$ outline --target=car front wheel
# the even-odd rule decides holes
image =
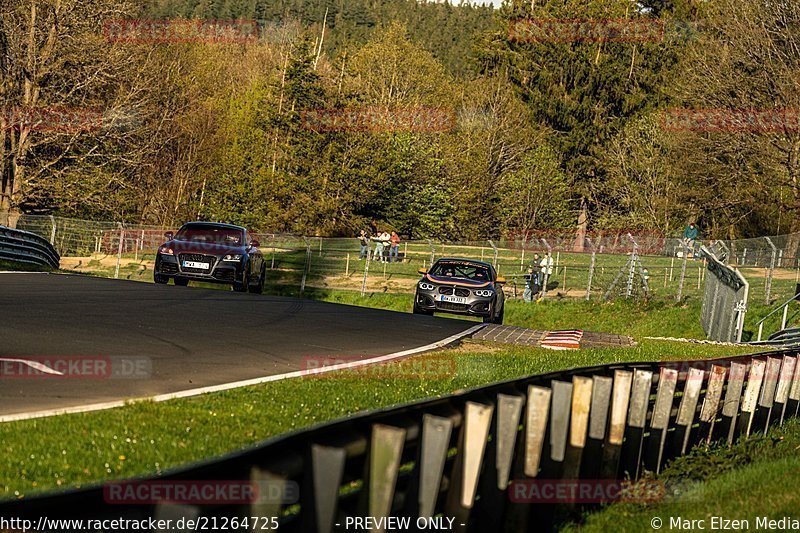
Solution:
[[[503,307],[498,315],[494,317],[495,318],[490,321],[494,324],[503,325],[505,305]]]
[[[425,310],[419,307],[415,304],[414,303],[413,310],[413,314],[416,314],[429,316],[433,316],[433,311]]]
[[[237,292],[246,292],[248,289],[248,267],[246,264],[242,271],[242,279],[239,281],[235,281],[232,286],[233,290]]]
[[[159,274],[156,272],[154,272],[154,282],[157,284],[167,284],[169,280],[170,279],[166,276]]]

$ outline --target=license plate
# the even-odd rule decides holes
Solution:
[[[209,263],[198,262],[188,261],[184,261],[183,263],[183,267],[185,268],[189,268],[206,270],[210,267]]]
[[[453,303],[462,304],[466,304],[468,298],[456,296],[442,295],[439,297],[439,301]]]

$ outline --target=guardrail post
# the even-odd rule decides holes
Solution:
[[[774,273],[776,261],[777,249],[769,237],[764,237],[768,243],[771,249],[771,257],[769,269],[767,275],[765,290],[765,304],[769,306],[771,293],[771,289]]]
[[[119,231],[120,230],[118,251],[115,270],[115,276],[114,274],[115,280],[119,278],[120,265],[121,261],[121,256],[123,251],[124,235],[124,231],[122,223],[118,223]]]

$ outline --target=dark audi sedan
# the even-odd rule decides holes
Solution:
[[[154,282],[161,284],[167,284],[169,279],[173,279],[175,285],[186,286],[191,281],[200,281],[230,284],[235,291],[258,293],[263,291],[265,271],[265,263],[257,240],[251,238],[245,228],[229,224],[200,222],[191,222],[182,226],[177,234],[166,233],[167,242],[159,247],[154,268]]]
[[[428,270],[420,268],[419,272],[424,275],[417,285],[414,304],[414,313],[431,315],[435,312],[443,312],[464,315],[482,317],[484,322],[502,324],[504,312],[504,294],[501,286],[507,281],[499,276],[491,264],[475,260],[452,258],[441,258]]]

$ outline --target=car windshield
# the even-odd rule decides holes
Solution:
[[[229,245],[239,246],[243,241],[243,234],[242,230],[217,226],[197,226],[193,225],[182,228],[175,237],[176,240],[190,242]]]
[[[430,270],[430,275],[438,277],[465,279],[476,281],[489,281],[490,278],[488,268],[478,265],[454,262],[439,262]]]

